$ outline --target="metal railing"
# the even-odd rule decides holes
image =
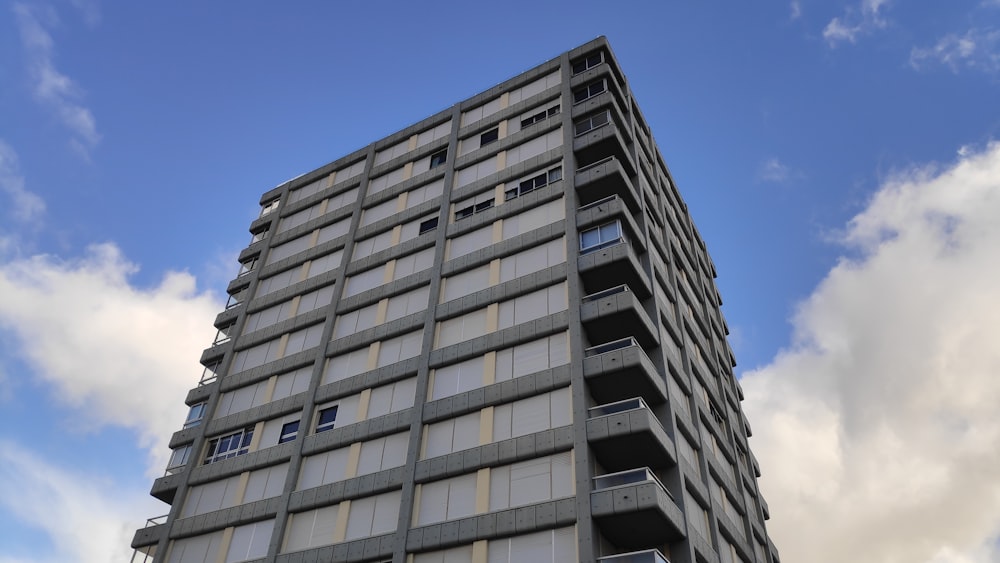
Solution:
[[[629,336],[621,339],[605,343],[585,349],[585,357],[589,357],[633,346],[638,346],[638,343],[634,337]]]
[[[583,302],[588,302],[598,300],[616,294],[630,291],[628,284],[622,284],[607,289],[584,296],[581,300]]]
[[[601,557],[597,559],[598,562],[607,563],[671,563],[656,549],[649,549],[651,550],[638,551]]]
[[[597,406],[588,409],[588,418],[594,418],[633,410],[644,409],[648,410],[648,407],[641,397],[632,398]]]
[[[616,194],[611,195],[606,197],[590,203],[584,205],[578,208],[577,211],[582,211],[606,203],[608,203],[620,197]]]
[[[622,486],[634,484],[650,482],[656,483],[663,491],[670,495],[669,491],[663,485],[651,470],[647,467],[643,467],[594,477],[594,492]]]

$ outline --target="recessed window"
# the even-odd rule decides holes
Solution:
[[[606,91],[606,85],[604,80],[599,80],[576,90],[573,93],[574,99],[574,103],[579,103]]]
[[[204,417],[206,407],[206,403],[202,402],[191,406],[187,417],[183,426],[185,429],[200,425]]]
[[[319,416],[316,428],[317,433],[326,431],[334,428],[338,409],[337,405],[319,411]]]
[[[529,126],[542,121],[559,113],[560,109],[560,105],[555,105],[547,110],[539,112],[521,121],[521,130]]]
[[[255,256],[241,263],[240,270],[237,277],[243,276],[249,273],[254,270],[257,264],[259,257]]]
[[[455,211],[455,220],[458,220],[470,217],[474,214],[474,206],[469,206]]]
[[[296,420],[285,424],[282,427],[278,442],[278,444],[293,441],[297,437],[300,421]]]
[[[270,231],[266,228],[256,233],[253,233],[252,236],[251,244],[258,242],[264,239]]]
[[[578,136],[609,123],[610,121],[610,114],[607,110],[602,112],[595,114],[576,122],[574,125],[574,131],[576,136]]]
[[[499,136],[498,127],[490,130],[483,133],[480,137],[480,146],[482,147],[494,142],[498,140]]]
[[[173,450],[166,469],[167,474],[172,474],[178,472],[179,468],[185,466],[189,459],[192,446],[189,444]]]
[[[474,209],[474,213],[480,213],[489,209],[494,206],[494,199],[490,199],[476,204]]]
[[[624,241],[620,221],[616,220],[612,222],[585,230],[580,232],[580,253],[584,254],[614,245]]]
[[[430,160],[430,169],[438,167],[446,163],[447,157],[447,149],[445,149],[431,155]]]
[[[437,228],[438,224],[438,217],[435,217],[424,221],[420,223],[419,228],[418,234],[423,234],[431,231]]]
[[[574,63],[572,69],[573,75],[578,74],[597,66],[603,63],[603,52],[599,52],[579,60]]]
[[[275,199],[263,205],[262,206],[260,217],[262,217],[271,213],[277,209],[280,203],[280,199]]]
[[[562,172],[561,167],[556,167],[526,180],[519,182],[516,187],[509,189],[505,191],[505,201],[509,201],[545,186],[562,178]]]
[[[204,464],[208,464],[220,461],[248,453],[253,436],[254,428],[250,426],[238,432],[221,437],[210,441],[204,462]]]

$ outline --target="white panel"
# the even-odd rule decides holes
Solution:
[[[429,268],[433,263],[435,249],[431,247],[416,253],[405,256],[397,259],[392,280],[398,280],[406,276]]]
[[[348,297],[359,294],[363,292],[383,284],[385,270],[383,266],[379,266],[347,277],[345,284],[344,297]]]
[[[555,222],[565,218],[565,202],[561,198],[527,210],[513,217],[503,220],[503,231],[502,238],[505,240]]]
[[[359,191],[359,187],[356,187],[329,198],[327,206],[326,213],[330,213],[338,210],[348,205],[352,205],[356,202]],[[340,180],[344,180],[347,176],[337,179]]]
[[[333,339],[337,339],[357,333],[375,326],[376,317],[378,309],[378,303],[337,316],[333,337]]]
[[[483,308],[445,321],[440,322],[440,331],[437,346],[438,348],[454,344],[475,338],[486,334],[487,309]]]
[[[250,473],[246,491],[244,495],[243,503],[253,502],[267,498],[271,498],[282,494],[289,465],[287,462],[282,464],[254,471]]]
[[[528,561],[541,563],[553,561],[552,554],[552,533],[549,531],[511,537],[510,541],[511,543],[510,552],[511,562],[517,562]]]
[[[493,442],[504,440],[512,437],[512,417],[513,405],[509,403],[495,406],[494,413]]]
[[[501,510],[510,507],[510,484],[511,465],[493,468],[490,472],[490,490],[489,511]]]
[[[511,437],[516,437],[548,429],[549,427],[550,407],[548,393],[513,402]]]
[[[495,383],[512,379],[513,375],[514,357],[513,358],[515,348],[509,348],[497,351],[497,357],[495,373]]]
[[[408,152],[409,137],[399,142],[383,149],[376,153],[376,157],[374,161],[374,165],[381,165]]]
[[[413,406],[415,401],[415,394],[417,381],[415,377],[398,382],[394,386],[394,390],[389,412],[396,412]]]
[[[238,526],[234,529],[226,559],[226,563],[232,563],[261,558],[266,556],[269,542],[272,534],[275,520],[272,519],[242,526]]]
[[[578,561],[576,548],[577,544],[575,531],[575,527],[569,527],[557,529],[552,531],[553,537],[553,562],[572,561]]]
[[[296,551],[318,546],[332,544],[334,540],[334,529],[338,513],[339,505],[332,506],[291,514],[283,552]]]
[[[550,347],[550,354],[549,367],[555,367],[569,363],[569,355],[568,332],[564,332],[553,335],[548,338]]]
[[[440,368],[435,370],[435,374],[431,400],[450,396],[482,386],[485,362],[485,358],[481,355],[465,361]]]
[[[571,398],[570,388],[566,387],[549,393],[551,404],[551,418],[550,427],[554,428],[572,423]]]
[[[422,525],[443,521],[447,519],[447,502],[449,487],[448,480],[426,483],[421,486],[420,507],[419,505],[417,524]]]
[[[319,486],[341,480],[345,477],[349,454],[349,447],[345,447],[304,458],[302,471],[297,490]]]
[[[323,383],[327,383],[342,380],[364,372],[367,368],[367,361],[369,353],[369,348],[365,347],[331,358],[327,363],[323,378]]]
[[[460,546],[441,551],[427,552],[414,555],[413,563],[472,563],[473,549],[472,544]]]
[[[397,295],[389,298],[387,308],[386,323],[426,309],[429,296],[429,284],[403,294]]]
[[[364,210],[359,227],[364,227],[391,216],[397,213],[398,203],[397,199],[394,198]]]
[[[490,286],[489,285],[489,277],[490,267],[488,263],[479,267],[454,275],[443,280],[443,288],[441,301],[444,302],[471,294]]]
[[[428,425],[427,429],[426,440],[424,451],[424,458],[430,458],[451,453],[455,427],[455,420],[447,420]]]
[[[376,497],[376,502],[371,533],[372,535],[383,534],[397,530],[400,505],[401,501],[401,491],[392,491],[394,492],[384,493]]]
[[[310,266],[307,279],[314,277],[332,270],[340,266],[343,254],[343,249],[340,249],[312,260]]]
[[[335,223],[321,228],[318,235],[316,245],[322,244],[348,233],[350,229],[351,218],[347,217]]]
[[[453,259],[492,245],[493,231],[493,227],[490,225],[460,236],[450,240],[450,246],[448,259]]]
[[[420,355],[423,335],[422,330],[416,331],[383,341],[380,347],[377,363],[377,367],[381,367]]]
[[[371,535],[377,535],[396,530],[401,493],[399,490],[391,492],[352,501],[348,519],[346,539],[350,540]]]
[[[371,237],[357,241],[354,246],[353,259],[356,260],[366,257],[391,247],[393,234],[392,230],[388,230]]]
[[[542,339],[525,343],[514,348],[515,360],[513,364],[513,377],[518,377],[546,369],[549,367],[548,347],[548,339]]]
[[[409,191],[407,196],[406,205],[406,209],[409,209],[427,201],[429,201],[443,194],[444,182],[443,178],[431,183]]]
[[[551,483],[551,463],[547,457],[519,463],[512,465],[510,472],[511,486],[510,507],[517,507],[552,498]]]
[[[288,203],[294,203],[317,193],[321,190],[325,188],[328,181],[328,177],[324,176],[304,186],[290,191]]]
[[[285,258],[289,257],[306,250],[311,247],[312,233],[308,233],[290,241],[277,246],[271,249],[268,254],[265,265],[269,265]]]
[[[409,441],[409,432],[402,432],[385,437],[385,444],[383,452],[382,465],[381,469],[387,469],[404,465],[406,461]]]
[[[322,202],[317,202],[316,204],[285,217],[280,220],[278,228],[276,232],[281,233],[303,224],[314,218],[320,216],[319,212],[322,206]],[[291,198],[289,203],[292,203]]]
[[[222,530],[212,533],[183,539],[175,540],[170,551],[169,563],[215,563],[221,543]]]

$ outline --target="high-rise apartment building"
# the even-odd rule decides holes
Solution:
[[[744,418],[713,265],[606,40],[601,37],[373,144],[265,193],[225,309],[217,318],[218,337],[201,358],[206,374],[186,398],[191,414],[169,443],[174,452],[165,475],[154,482],[152,495],[170,505],[170,514],[135,533],[136,560],[176,563],[305,562],[490,563],[601,561],[608,563],[778,562],[765,530],[768,509],[757,488],[758,465],[746,443],[751,430]]]

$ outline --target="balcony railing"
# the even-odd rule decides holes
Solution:
[[[594,491],[598,491],[616,487],[649,482],[654,482],[672,498],[669,491],[666,489],[655,475],[648,467],[647,467],[598,476],[593,478],[594,482]]]
[[[578,211],[581,211],[595,207],[602,204],[611,202],[618,198],[618,194],[613,194],[598,200],[584,205],[578,208]]]
[[[601,405],[588,409],[588,418],[594,418],[627,411],[642,409],[649,409],[646,404],[641,398],[637,397],[612,403]]]
[[[655,549],[638,551],[601,557],[596,560],[603,563],[671,563],[659,551]]]
[[[576,172],[578,173],[586,171],[590,169],[615,160],[615,156],[608,156],[595,162],[586,165],[577,169]]]
[[[584,296],[581,301],[584,302],[589,302],[598,300],[616,294],[630,291],[630,290],[627,284],[622,284],[617,286],[610,288]]]
[[[594,356],[632,346],[638,346],[638,343],[634,337],[627,337],[614,341],[605,343],[588,348],[584,352],[586,357]]]
[[[203,386],[214,382],[218,377],[216,370],[221,366],[217,363],[210,366],[206,366],[203,372],[199,381],[198,386]]]

